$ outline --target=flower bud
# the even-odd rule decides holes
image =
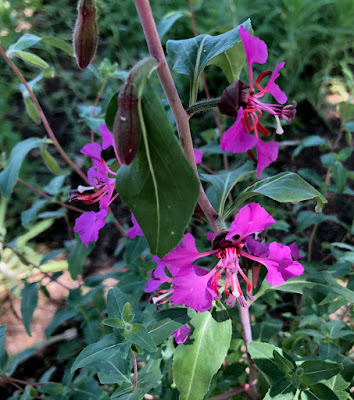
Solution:
[[[98,41],[98,32],[96,20],[96,15],[95,0],[79,0],[78,7],[78,13],[73,34],[73,43],[74,51],[79,68],[83,70],[88,66],[95,55]]]
[[[226,115],[230,117],[237,118],[237,111],[239,107],[243,103],[247,103],[248,93],[242,91],[250,86],[245,85],[242,81],[238,80],[229,85],[223,92],[218,102],[218,108],[221,113]]]
[[[121,91],[118,98],[119,102],[118,110],[114,122],[113,133],[115,145],[121,163],[128,165],[133,161],[139,149],[142,133],[138,109],[138,100],[139,102],[136,86],[129,80],[124,86]]]

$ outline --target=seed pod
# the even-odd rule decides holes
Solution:
[[[230,117],[236,118],[238,109],[242,102],[247,102],[248,93],[242,92],[244,89],[250,87],[245,84],[242,81],[238,80],[229,85],[223,92],[218,102],[218,108],[221,113],[226,115]]]
[[[78,7],[78,13],[73,34],[73,46],[78,66],[82,70],[88,66],[95,55],[97,47],[98,37],[98,32],[96,20],[96,15],[95,0],[79,0]]]
[[[142,133],[138,109],[138,97],[137,90],[134,84],[128,80],[128,81],[122,89],[119,95],[119,104],[114,123],[113,132],[114,140],[120,161],[126,165],[130,165],[134,159],[139,149],[141,140]]]

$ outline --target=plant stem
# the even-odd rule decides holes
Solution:
[[[191,105],[186,111],[190,116],[190,117],[194,115],[195,114],[203,112],[209,110],[214,107],[217,107],[218,101],[219,103],[219,98],[209,98],[207,99],[201,100]]]
[[[150,55],[157,60],[158,64],[157,73],[162,86],[174,116],[181,144],[187,159],[198,177],[197,167],[195,160],[189,122],[189,116],[183,107],[176,88],[170,71],[168,67],[162,46],[159,38],[149,2],[148,0],[134,0],[135,5],[142,25],[149,50]],[[200,196],[198,202],[214,231],[218,232],[218,221],[220,218],[218,214],[211,205],[200,182]]]
[[[137,362],[135,352],[131,349],[130,348],[131,352],[133,361],[134,371],[134,379],[133,390],[136,391],[137,389],[137,383],[138,375],[137,366]]]
[[[246,392],[250,389],[250,385],[249,384],[245,384],[238,388],[232,389],[231,390],[227,392],[213,397],[208,399],[209,400],[221,400],[228,399],[237,394],[242,392]]]
[[[82,178],[87,182],[87,177],[76,165],[69,157],[61,146],[56,138],[54,133],[51,128],[47,119],[36,97],[22,74],[16,66],[6,54],[1,45],[0,46],[0,53],[4,59],[18,77],[28,92],[32,100],[34,105],[38,112],[46,130],[49,137],[52,141],[54,145],[62,157],[71,168]]]
[[[253,361],[250,356],[248,352],[248,346],[252,341],[252,334],[250,322],[249,311],[249,304],[245,307],[241,306],[238,303],[238,307],[242,328],[242,333],[246,349],[247,360],[249,367],[249,383],[248,394],[251,400],[256,400],[260,399],[256,385],[258,381],[258,371],[255,366]]]

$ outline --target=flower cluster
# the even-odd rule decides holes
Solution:
[[[285,66],[284,61],[277,65],[274,71],[266,71],[259,75],[255,82],[259,91],[256,93],[254,86],[252,66],[253,63],[263,64],[267,61],[268,55],[267,46],[265,42],[256,37],[252,37],[245,28],[241,25],[239,32],[245,51],[248,65],[250,82],[248,86],[242,83],[239,98],[240,106],[237,115],[236,121],[228,130],[224,132],[220,145],[222,150],[227,152],[238,153],[248,152],[251,158],[256,160],[250,150],[256,146],[257,156],[257,169],[258,177],[261,178],[261,171],[275,161],[278,155],[278,143],[274,142],[262,142],[259,135],[260,133],[266,136],[270,136],[268,130],[259,122],[263,111],[267,112],[273,115],[276,121],[276,134],[282,134],[283,130],[280,123],[280,118],[289,123],[294,118],[296,111],[296,102],[290,105],[283,106],[287,101],[287,96],[279,87],[275,82],[279,75],[279,70]],[[267,93],[271,94],[279,104],[271,104],[263,103],[259,100]],[[264,88],[259,85],[263,79],[270,74],[270,78]],[[254,131],[254,136],[249,135]],[[247,92],[243,91],[248,88]]]
[[[269,284],[275,286],[280,285],[290,278],[301,275],[304,270],[301,264],[293,259],[301,258],[295,242],[289,246],[274,242],[269,244],[260,242],[255,239],[259,233],[275,224],[275,220],[268,214],[266,210],[256,203],[250,203],[242,208],[237,214],[228,231],[221,231],[213,239],[213,250],[201,254],[196,248],[194,237],[188,232],[184,237],[183,242],[161,259],[153,257],[157,264],[156,269],[150,273],[150,278],[146,285],[146,292],[150,293],[158,291],[158,295],[153,297],[153,302],[159,304],[171,301],[173,305],[182,304],[200,312],[208,311],[211,307],[213,300],[221,297],[220,289],[221,279],[223,275],[223,291],[226,297],[226,305],[233,306],[237,300],[241,306],[246,306],[246,302],[239,278],[241,277],[246,284],[246,297],[252,299],[252,285],[240,265],[240,258],[243,257],[265,266],[268,271],[266,278]],[[194,264],[195,260],[213,254],[219,261],[211,271]],[[159,289],[163,283],[169,284],[169,288]],[[165,271],[166,266],[171,276],[167,275]]]

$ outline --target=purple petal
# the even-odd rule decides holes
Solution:
[[[279,104],[283,104],[287,102],[287,97],[285,93],[279,88],[278,84],[275,83],[275,81],[279,76],[279,75],[278,71],[285,66],[285,62],[281,62],[281,63],[277,65],[272,74],[264,90],[272,95]]]
[[[194,153],[196,164],[198,164],[202,162],[202,157],[204,153],[204,152],[201,151],[195,148],[194,149],[193,148],[194,152]]]
[[[299,249],[297,244],[298,243],[294,242],[288,246],[290,248],[291,252],[291,256],[296,260],[303,258],[303,256],[299,253]]]
[[[220,146],[223,151],[228,152],[235,153],[239,153],[246,152],[251,149],[257,144],[257,140],[255,136],[250,136],[245,130],[243,126],[242,120],[243,116],[243,109],[244,108],[240,107],[238,113],[237,118],[235,122],[229,129],[225,131],[221,140]]]
[[[174,277],[187,274],[191,272],[192,268],[192,263],[197,259],[205,255],[201,253],[196,249],[194,237],[188,232],[183,239],[183,243],[178,245],[177,247],[161,259],[165,262],[168,269]]]
[[[181,344],[185,342],[188,337],[189,331],[190,333],[190,329],[187,325],[183,325],[183,326],[171,335],[174,336],[174,337],[177,344]]]
[[[254,233],[261,232],[277,222],[270,216],[266,210],[256,203],[251,203],[246,205],[240,209],[230,227],[230,231],[226,236],[226,240],[229,240],[236,235],[240,235],[240,239],[250,235]]]
[[[202,312],[209,310],[216,295],[216,294],[211,285],[212,275],[210,275],[210,271],[206,271],[195,265],[188,274],[181,276],[174,277],[174,291],[171,300],[174,305],[183,304],[197,311]]]
[[[290,278],[300,276],[304,271],[303,266],[298,262],[292,260],[291,254],[291,250],[288,246],[275,242],[274,242],[269,245],[269,254],[267,259],[260,259],[259,262],[265,265],[268,270],[266,278],[269,284],[273,286],[277,286],[282,284]]]
[[[103,124],[99,127],[99,131],[102,136],[102,146],[103,150],[107,149],[108,147],[113,146],[113,136],[111,132],[108,129],[106,125],[107,124]]]
[[[215,236],[215,233],[213,232],[209,232],[207,236],[207,240],[210,242],[212,242]]]
[[[165,266],[164,262],[159,259],[158,257],[154,256],[153,259],[157,263],[157,267],[152,271],[149,271],[150,278],[148,282],[146,283],[145,290],[146,293],[150,293],[154,291],[160,286],[164,283],[167,282],[171,281],[171,278],[167,277],[165,273]]]
[[[140,227],[135,218],[133,214],[131,214],[131,220],[133,224],[133,225],[126,233],[128,237],[132,239],[137,236],[144,236],[143,232]]]
[[[269,253],[269,245],[268,243],[260,242],[254,239],[250,236],[249,236],[245,238],[245,242],[247,249],[250,254],[253,254],[259,257],[267,257]]]
[[[87,176],[90,184],[96,187],[97,185],[106,183],[107,184],[109,180],[101,160],[100,161],[94,160],[94,166],[89,169],[87,173]]]
[[[259,179],[261,179],[261,171],[264,169],[277,159],[278,155],[278,151],[279,147],[278,143],[274,142],[269,142],[265,143],[259,140],[258,139],[256,147],[257,151],[257,174]]]
[[[98,237],[98,233],[101,228],[105,225],[105,218],[107,214],[107,211],[103,209],[98,212],[91,211],[83,213],[81,216],[76,219],[76,222],[74,227],[74,231],[78,233],[83,243],[88,247],[88,243],[93,241],[97,241]]]
[[[239,30],[239,34],[242,40],[244,47],[247,59],[249,66],[254,62],[261,64],[263,64],[267,61],[268,55],[267,47],[266,43],[262,40],[254,36],[251,36],[249,32],[242,26],[241,26]]]
[[[101,159],[102,147],[97,143],[89,143],[85,145],[84,145],[82,149],[81,148],[81,153],[91,158],[92,159],[99,161],[101,161]]]

